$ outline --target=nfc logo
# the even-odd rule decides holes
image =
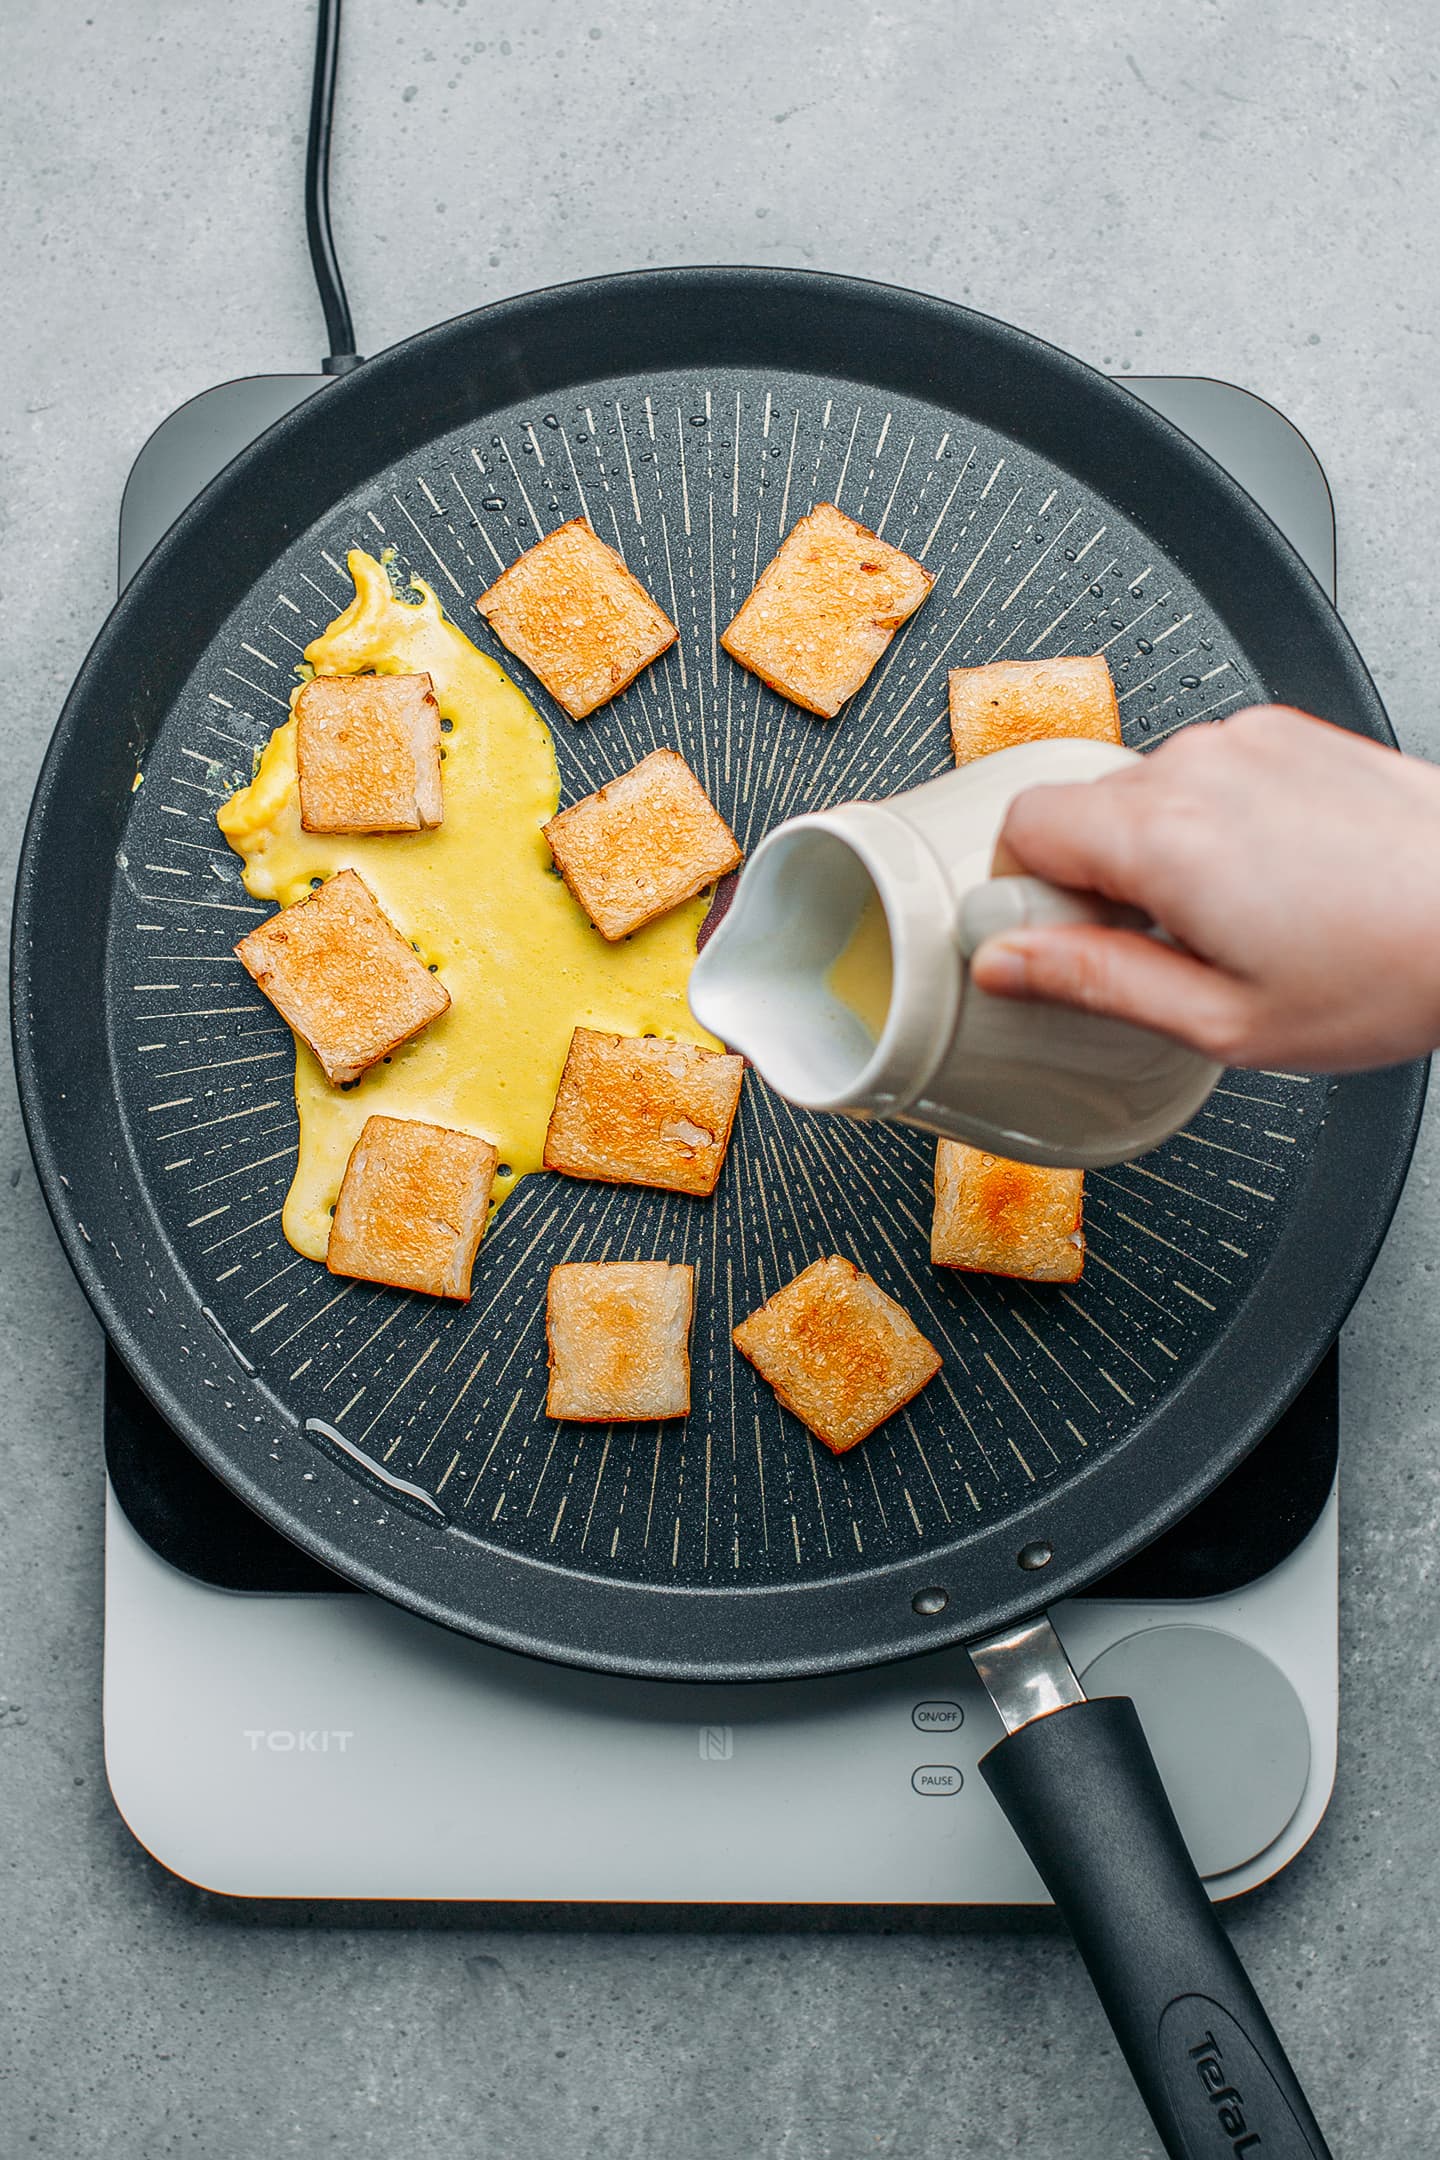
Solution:
[[[703,1761],[729,1761],[733,1754],[733,1728],[726,1726],[702,1726],[699,1730],[699,1756]]]

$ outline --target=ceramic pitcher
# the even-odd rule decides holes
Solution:
[[[1129,765],[1136,754],[1118,746],[1079,739],[1044,741],[1002,750],[887,801],[850,804],[789,820],[765,837],[741,876],[733,903],[695,962],[688,993],[694,1018],[752,1061],[766,1083],[806,1108],[899,1120],[1017,1160],[1075,1168],[1103,1167],[1144,1154],[1183,1125],[1210,1095],[1221,1068],[1168,1038],[1125,1022],[1043,1002],[990,997],[969,980],[968,961],[983,939],[1009,928],[1116,919],[1107,904],[1024,876],[991,876],[998,835],[1013,797],[1034,784],[1090,781]],[[890,947],[889,995],[872,1034],[830,980],[869,904],[879,900]]]

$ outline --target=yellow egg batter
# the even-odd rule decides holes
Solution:
[[[686,985],[708,900],[702,895],[615,946],[605,943],[559,879],[540,829],[558,807],[559,779],[550,730],[519,689],[446,618],[432,589],[416,580],[417,605],[397,599],[383,565],[358,549],[347,558],[356,598],[304,654],[317,674],[429,672],[444,722],[444,823],[435,831],[389,836],[312,836],[300,828],[293,717],[275,729],[253,780],[217,813],[221,830],[244,861],[243,881],[251,895],[289,905],[340,868],[353,867],[451,994],[450,1011],[344,1092],[330,1087],[312,1053],[297,1038],[295,1088],[300,1126],[298,1163],[282,1216],[285,1235],[296,1251],[319,1261],[325,1258],[332,1209],[350,1153],[368,1115],[379,1113],[451,1126],[493,1141],[501,1158],[493,1194],[497,1207],[525,1174],[540,1167],[547,1120],[575,1025],[630,1035],[649,1033],[720,1047],[688,1014]]]
[[[886,916],[878,895],[872,891],[866,900],[852,933],[827,973],[827,983],[834,996],[853,1013],[872,1040],[877,1041],[883,1031],[891,1001],[893,981],[892,951]]]

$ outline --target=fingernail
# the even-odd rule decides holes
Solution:
[[[1003,938],[996,938],[986,942],[972,964],[972,970],[983,989],[992,994],[1014,996],[1024,995],[1029,987],[1030,974],[1028,954],[1023,946]]]

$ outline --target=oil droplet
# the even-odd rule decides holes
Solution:
[[[1103,587],[1098,584],[1091,584],[1088,589],[1089,595],[1095,598],[1101,598],[1103,595]]]
[[[503,512],[506,507],[506,498],[498,495],[490,495],[482,498],[482,508],[492,512]]]
[[[1208,652],[1213,649],[1213,641],[1204,637],[1200,637],[1199,642],[1201,649]]]
[[[1126,627],[1122,619],[1112,617],[1110,620],[1111,627],[1118,631],[1122,630]]]
[[[1142,730],[1148,732],[1151,724],[1148,718],[1143,715],[1139,717],[1139,725]]]
[[[552,413],[544,415],[543,425],[550,430],[558,430],[561,424],[558,417]]]
[[[1189,690],[1198,688],[1200,684],[1200,676],[1192,674],[1188,674],[1180,678],[1180,687]]]
[[[1136,642],[1139,653],[1147,656],[1153,654],[1154,648],[1153,643],[1143,638],[1137,638]]]
[[[1074,563],[1078,558],[1075,550],[1067,548],[1063,551],[1066,560]]]
[[[695,427],[704,427],[707,423],[706,415],[702,413],[697,414],[693,414],[689,416],[689,424]]]

